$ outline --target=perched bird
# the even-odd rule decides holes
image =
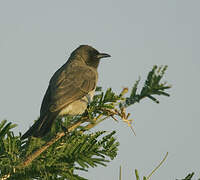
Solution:
[[[30,136],[38,137],[42,137],[46,135],[51,129],[52,125],[54,121],[58,116],[69,115],[78,115],[82,114],[86,110],[88,103],[92,100],[97,83],[98,78],[98,74],[97,69],[101,58],[105,58],[110,57],[110,54],[100,53],[92,47],[87,45],[81,45],[71,53],[71,55],[66,63],[60,68],[56,71],[50,80],[49,85],[43,99],[40,111],[40,117],[33,125],[20,139],[24,139]]]

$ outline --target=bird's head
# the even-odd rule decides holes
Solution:
[[[72,52],[72,55],[79,56],[81,57],[82,61],[84,61],[87,65],[97,68],[99,64],[100,59],[103,58],[112,57],[109,54],[103,53],[98,52],[96,49],[90,46],[86,45],[82,45],[77,48],[77,49]]]

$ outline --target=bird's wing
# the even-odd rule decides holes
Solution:
[[[73,68],[69,68],[65,71],[61,71],[59,76],[51,81],[49,86],[50,88],[51,104],[49,108],[50,111],[53,112],[58,111],[72,102],[79,99],[88,94],[88,93],[96,88],[97,78],[97,71],[87,66],[74,66]]]
[[[40,116],[42,116],[42,117],[46,115],[48,113],[50,104],[51,104],[51,96],[50,87],[49,85],[44,96],[40,110]]]
[[[65,72],[67,64],[68,63],[66,63],[56,71],[52,77],[50,81],[49,85],[43,98],[42,104],[40,110],[40,116],[45,116],[48,112],[49,114],[49,108],[51,104],[52,100],[51,94],[53,93],[51,93],[52,89],[52,85],[54,88],[59,86],[60,83],[64,80],[65,76],[65,74],[64,76]]]

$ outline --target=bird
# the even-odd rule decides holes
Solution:
[[[40,116],[38,120],[25,132],[21,139],[27,138],[31,136],[35,137],[40,138],[44,137],[50,131],[53,124],[57,117],[61,117],[65,115],[70,115],[74,116],[83,114],[85,111],[88,105],[92,100],[97,84],[98,78],[98,74],[97,69],[99,65],[100,59],[105,58],[111,57],[110,55],[105,53],[101,53],[97,50],[91,46],[87,45],[81,45],[73,51],[70,56],[66,63],[57,70],[53,75],[49,82],[49,84],[43,99],[40,110]]]

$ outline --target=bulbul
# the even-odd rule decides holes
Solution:
[[[43,99],[40,111],[40,117],[33,125],[20,139],[24,139],[30,136],[38,137],[42,137],[46,135],[51,129],[52,125],[54,121],[58,116],[69,115],[78,115],[82,114],[86,110],[88,103],[92,100],[97,83],[98,78],[98,74],[97,69],[101,58],[106,58],[111,56],[109,54],[101,53],[92,47],[87,45],[81,45],[76,49],[72,52],[67,62],[60,68],[56,71],[50,80],[49,85]]]

